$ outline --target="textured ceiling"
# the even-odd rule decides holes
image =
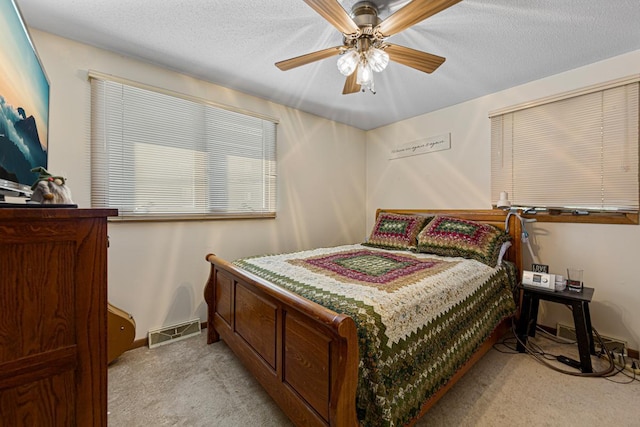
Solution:
[[[375,73],[376,93],[341,94],[345,79],[336,69],[336,58],[331,58],[283,72],[274,66],[275,62],[343,43],[341,34],[301,0],[80,0],[17,0],[28,26],[146,61],[208,81],[367,130],[425,113],[624,53],[640,49],[640,0],[465,0],[390,38],[391,42],[446,57],[446,62],[432,74],[426,74],[393,62],[381,73]],[[398,0],[373,0],[383,8],[380,14],[383,18],[407,2]],[[349,11],[355,0],[342,0],[343,7]]]

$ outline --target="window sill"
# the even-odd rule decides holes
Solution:
[[[523,218],[530,218],[535,219],[539,222],[562,223],[578,223],[601,224],[630,224],[635,225],[639,224],[639,213],[604,212],[590,212],[585,215],[576,215],[570,212],[564,212],[556,214],[551,214],[545,211],[539,211],[534,214],[523,214],[522,211],[518,211]]]
[[[109,217],[108,222],[163,222],[186,221],[199,221],[222,220],[256,219],[271,219],[276,218],[276,213],[265,213],[263,214],[227,214],[223,215],[209,214],[169,214],[143,215],[123,215],[115,217]]]

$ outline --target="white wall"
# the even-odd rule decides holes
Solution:
[[[640,73],[640,50],[536,81],[367,132],[367,230],[373,226],[372,212],[379,207],[428,208],[490,208],[490,128],[489,111],[630,75]],[[547,224],[539,223],[530,228],[537,253],[542,263],[549,265],[552,273],[563,273],[569,265],[583,268],[585,284],[596,289],[590,308],[594,327],[602,334],[627,340],[630,348],[640,349],[640,235],[640,225]],[[407,158],[388,160],[389,154],[394,145],[451,132],[451,149]],[[540,323],[554,327],[557,321],[573,326],[570,312],[561,305],[546,303],[541,306]]]
[[[90,207],[90,86],[86,74],[91,69],[275,117],[280,120],[278,131],[278,211],[276,219],[145,223],[109,223],[109,302],[132,314],[136,322],[136,339],[144,338],[148,330],[195,318],[206,319],[206,307],[202,294],[209,270],[205,258],[206,253],[215,253],[227,259],[264,253],[272,253],[359,242],[365,234],[365,133],[360,130],[253,97],[145,63],[35,30],[30,30],[51,83],[49,171],[66,177],[76,202],[81,207]]]

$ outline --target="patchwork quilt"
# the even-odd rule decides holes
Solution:
[[[357,244],[292,253],[248,258],[235,261],[235,265],[337,312],[346,314],[353,318],[358,329],[360,358],[357,403],[358,417],[365,426],[401,426],[418,415],[421,404],[443,386],[488,337],[501,320],[515,313],[512,289],[515,283],[515,268],[509,262],[495,269],[473,259],[442,257],[436,255],[378,249]]]

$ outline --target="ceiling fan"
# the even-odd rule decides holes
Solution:
[[[387,38],[404,30],[443,10],[456,4],[462,0],[413,0],[382,21],[378,16],[378,6],[371,1],[360,1],[354,4],[349,15],[337,0],[303,0],[344,35],[343,45],[328,48],[275,63],[279,69],[284,71],[333,56],[340,55],[337,63],[339,71],[347,77],[342,94],[348,94],[358,92],[366,88],[375,93],[373,78],[373,72],[381,72],[391,60],[427,73],[432,73],[445,61],[443,57],[402,46],[386,42]]]

